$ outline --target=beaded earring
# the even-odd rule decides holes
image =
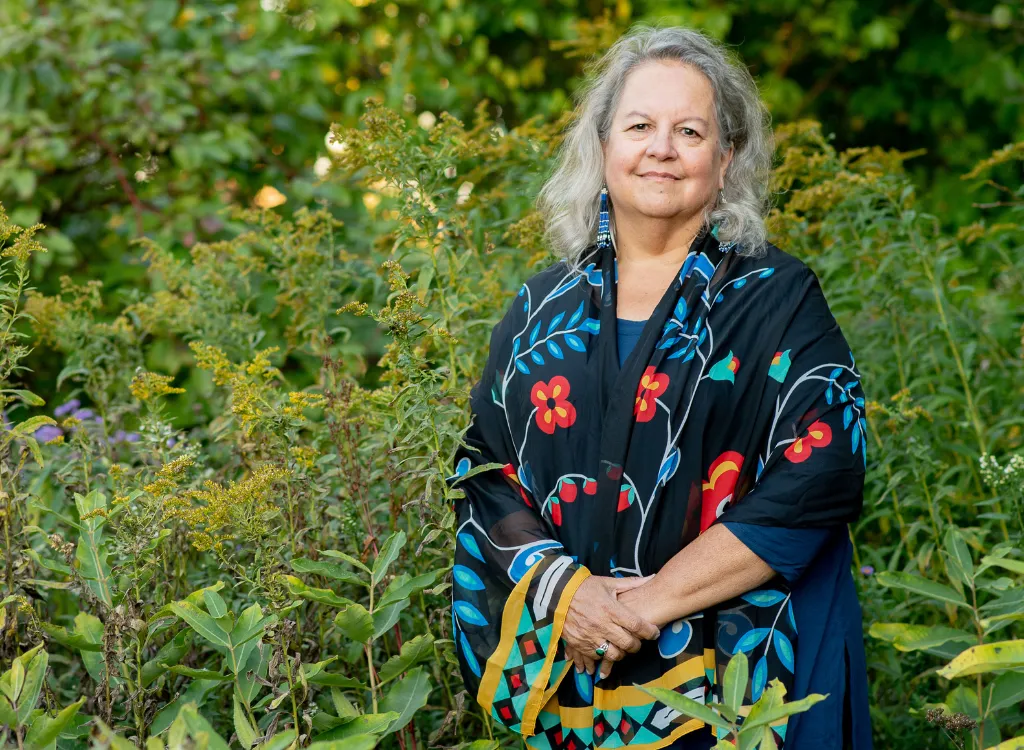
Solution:
[[[598,222],[598,230],[596,239],[598,248],[603,250],[611,246],[611,238],[608,209],[608,191],[606,186],[602,186],[600,194],[600,206]]]

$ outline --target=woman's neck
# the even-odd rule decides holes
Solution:
[[[613,219],[612,234],[615,253],[620,267],[627,266],[651,267],[665,265],[677,268],[681,265],[702,225],[701,216],[697,215],[681,224],[670,223],[660,219],[624,216]]]

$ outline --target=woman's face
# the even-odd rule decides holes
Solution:
[[[723,159],[718,147],[718,136],[712,88],[704,74],[686,64],[657,61],[640,65],[628,74],[607,141],[603,145],[605,160],[605,178],[616,216],[633,215],[684,224],[700,213],[707,204],[714,201],[718,191],[724,184],[724,176],[732,155],[731,148]]]

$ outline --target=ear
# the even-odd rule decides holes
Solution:
[[[729,166],[731,163],[734,153],[734,147],[730,146],[729,150],[723,157],[721,161],[719,179],[719,187],[720,189],[724,188],[724,178]]]

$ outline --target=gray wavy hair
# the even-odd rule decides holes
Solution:
[[[718,239],[723,243],[736,243],[738,255],[764,256],[767,233],[764,221],[770,206],[768,185],[774,148],[770,115],[759,94],[756,83],[744,64],[720,43],[693,29],[636,25],[625,34],[589,69],[587,78],[576,94],[577,112],[556,155],[554,169],[538,195],[536,206],[545,221],[545,237],[552,248],[578,270],[584,252],[596,239],[600,191],[605,182],[602,143],[607,140],[628,72],[645,62],[667,60],[678,61],[696,68],[707,77],[713,90],[721,153],[726,154],[731,145],[735,150],[724,177],[724,203],[720,196],[703,210],[702,228],[719,224]]]

